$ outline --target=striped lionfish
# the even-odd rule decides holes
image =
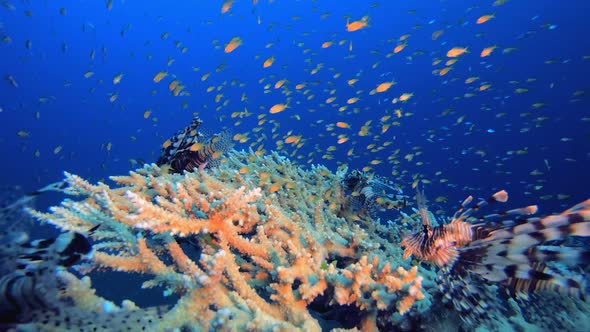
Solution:
[[[33,311],[57,307],[58,286],[55,274],[59,268],[68,268],[90,253],[92,248],[87,238],[79,233],[64,233],[54,238],[30,241],[28,234],[19,227],[27,217],[23,210],[39,192],[36,192],[23,197],[13,204],[0,208],[0,223],[2,227],[0,233],[0,330],[8,326],[2,324],[13,324],[26,322]],[[95,231],[96,227],[89,232]]]
[[[222,154],[231,148],[232,144],[230,134],[224,131],[209,138],[198,130],[202,122],[198,117],[195,117],[188,126],[178,132],[171,138],[165,141],[162,146],[162,153],[157,162],[157,166],[170,165],[170,171],[174,173],[180,173],[184,171],[192,171],[196,168],[202,170],[208,167],[215,166]]]
[[[583,299],[585,292],[585,278],[572,269],[590,262],[590,249],[586,246],[568,246],[563,244],[570,237],[590,237],[590,200],[585,201],[557,215],[551,215],[543,218],[526,216],[537,212],[537,206],[534,205],[485,216],[472,223],[468,221],[472,214],[488,204],[498,202],[506,202],[508,198],[506,191],[500,191],[470,207],[472,196],[465,199],[449,223],[433,227],[425,206],[423,194],[417,194],[419,211],[422,219],[422,227],[420,231],[405,237],[402,242],[405,259],[412,255],[417,259],[427,261],[441,268],[438,280],[447,299],[451,300],[457,310],[465,312],[474,312],[485,315],[487,304],[482,301],[482,290],[473,279],[482,280],[494,284],[498,284],[508,289],[513,296],[547,290],[553,290],[564,294],[577,296]],[[505,220],[509,215],[517,218]]]
[[[341,184],[343,189],[351,192],[347,197],[346,204],[343,205],[343,210],[339,213],[352,216],[361,215],[365,215],[374,216],[378,210],[382,212],[388,210],[405,208],[407,204],[407,196],[403,195],[401,189],[395,187],[385,179],[374,175],[369,175],[354,169],[341,180]]]

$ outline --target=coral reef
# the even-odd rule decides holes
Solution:
[[[61,276],[70,285],[86,284],[68,289],[85,289],[60,295],[81,311],[112,315],[117,311],[136,315],[141,310],[158,314],[151,322],[142,321],[139,327],[151,330],[166,330],[196,326],[200,329],[235,330],[321,330],[325,320],[335,327],[368,329],[397,324],[424,295],[420,271],[401,262],[401,250],[387,239],[387,228],[368,219],[351,220],[336,216],[348,202],[341,184],[344,173],[333,174],[321,165],[306,171],[276,154],[259,157],[253,153],[231,151],[218,168],[181,174],[169,174],[155,165],[149,165],[126,176],[110,177],[115,185],[93,184],[66,172],[65,188],[58,189],[78,199],[67,199],[47,213],[29,210],[38,220],[49,222],[63,230],[86,234],[93,239],[94,253],[90,261],[77,267],[81,273],[104,269],[139,273],[152,277],[142,287],[164,287],[167,294],[177,294],[180,298],[172,308],[140,309],[129,302],[121,308],[95,295],[87,280]],[[43,321],[24,322],[44,330]]]
[[[47,186],[32,195],[49,190],[62,192],[70,196],[44,213],[31,208],[29,195],[1,210],[2,221],[13,223],[29,219],[21,210],[66,232],[55,239],[29,242],[26,232],[8,229],[0,238],[0,252],[7,253],[0,281],[0,303],[12,310],[9,325],[0,325],[2,329],[60,331],[65,329],[100,330],[194,331],[207,330],[232,331],[326,331],[333,330],[436,331],[452,329],[498,331],[560,328],[569,332],[587,328],[584,318],[590,316],[589,304],[573,296],[585,294],[585,277],[573,268],[589,256],[584,245],[569,247],[571,235],[587,238],[590,205],[588,201],[558,215],[541,218],[522,217],[534,211],[533,206],[480,217],[472,215],[486,204],[508,199],[503,190],[471,207],[469,197],[451,219],[429,213],[423,191],[418,193],[418,206],[410,216],[401,210],[397,219],[382,221],[373,218],[374,210],[404,207],[407,199],[385,180],[342,169],[335,174],[321,165],[304,169],[275,153],[264,156],[254,153],[233,151],[217,158],[219,166],[171,173],[164,167],[149,164],[124,176],[113,176],[110,183],[92,184],[76,175],[65,173],[65,181]],[[142,277],[141,283],[120,303],[116,303],[92,287],[94,276],[105,271]],[[169,306],[163,297],[160,306],[140,307],[132,293],[142,293],[142,288],[158,288],[175,303]],[[83,235],[92,241],[92,255],[66,255],[60,239],[77,239],[84,243]],[[508,260],[521,258],[516,267],[533,270],[530,280],[522,273],[510,274],[511,269],[485,274],[472,261],[503,267],[516,265]],[[548,315],[565,309],[576,321],[566,321],[563,315]],[[25,276],[37,266],[45,272]],[[413,225],[417,233],[407,235],[407,225]],[[544,292],[556,288],[566,295]],[[533,236],[535,227],[544,235]],[[27,280],[22,286],[10,281]],[[11,302],[16,294],[23,302]],[[7,244],[17,238],[17,247]]]

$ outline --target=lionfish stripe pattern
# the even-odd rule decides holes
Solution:
[[[590,263],[590,252],[587,248],[562,246],[558,245],[571,236],[590,237],[590,199],[558,215],[554,215],[543,218],[529,218],[511,222],[509,221],[495,225],[501,227],[490,231],[487,236],[479,238],[460,249],[462,269],[467,269],[479,275],[489,281],[505,283],[513,293],[543,290],[553,290],[569,295],[584,296],[584,279],[580,276],[575,277],[564,275],[568,273],[546,264],[556,262],[566,267],[573,267]],[[485,224],[480,224],[473,227],[485,227]],[[554,245],[542,245],[549,242]]]
[[[506,191],[500,191],[487,199],[479,202],[474,207],[468,207],[473,198],[468,197],[453,217],[450,223],[432,228],[423,224],[422,231],[406,237],[402,242],[405,258],[413,255],[417,258],[435,264],[454,279],[467,278],[474,275],[490,282],[502,284],[510,290],[512,294],[533,292],[543,290],[552,290],[569,295],[584,297],[585,279],[568,268],[590,263],[590,251],[584,247],[560,246],[570,236],[590,237],[590,200],[581,203],[557,215],[553,215],[542,218],[527,218],[521,217],[536,212],[538,207],[532,206],[510,210],[475,219],[475,223],[466,222],[473,213],[486,205],[496,202],[505,202],[508,198]],[[514,220],[488,221],[496,217],[521,216]]]
[[[8,321],[18,319],[36,309],[51,308],[55,305],[53,296],[56,289],[54,273],[58,267],[69,267],[91,252],[91,245],[86,237],[78,233],[64,233],[57,237],[43,240],[38,240],[18,245],[15,252],[17,255],[15,271],[0,277],[0,321]]]
[[[157,166],[170,165],[172,172],[180,173],[184,171],[192,171],[195,169],[202,169],[206,167],[210,167],[212,162],[231,147],[231,139],[228,133],[224,131],[212,137],[208,138],[198,130],[202,122],[198,117],[195,117],[188,126],[174,134],[171,138],[164,142],[161,155],[157,161]]]
[[[484,206],[496,202],[505,202],[507,199],[507,192],[501,191],[479,202],[474,207],[468,207],[472,200],[472,195],[465,199],[458,210],[454,215],[450,223],[432,228],[429,220],[423,217],[422,231],[404,238],[402,242],[402,247],[405,247],[404,254],[404,259],[412,255],[419,259],[428,261],[440,267],[452,265],[458,257],[458,248],[462,247],[474,240],[474,234],[482,232],[480,228],[464,221],[474,213]],[[423,197],[422,193],[419,197]]]

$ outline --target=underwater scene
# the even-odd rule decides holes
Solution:
[[[437,0],[288,0],[130,1],[0,0],[0,157],[0,331],[590,331],[590,175],[590,44],[587,0]]]

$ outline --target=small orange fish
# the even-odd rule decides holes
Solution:
[[[458,60],[458,58],[452,58],[445,62],[445,66],[451,66],[457,62]]]
[[[364,28],[368,27],[368,22],[369,16],[365,16],[361,19],[350,23],[347,21],[346,28],[348,32],[352,32],[357,31]]]
[[[491,19],[495,17],[494,14],[488,14],[480,17],[476,20],[476,24],[482,24],[487,22]]]
[[[154,76],[153,81],[156,83],[160,82],[163,78],[167,76],[167,72],[165,71],[160,71]]]
[[[497,46],[494,45],[494,46],[487,47],[482,50],[480,54],[480,57],[486,57],[490,55],[497,47]]]
[[[350,125],[348,123],[344,122],[337,122],[336,125],[337,127],[345,129],[350,128]]]
[[[331,46],[334,43],[331,41],[327,41],[323,43],[322,43],[321,47],[323,48],[327,48]]]
[[[468,49],[463,47],[454,47],[446,53],[447,57],[457,57],[465,53],[468,53]]]
[[[349,139],[349,137],[345,135],[341,135],[341,137],[340,135],[337,141],[338,144],[342,144],[348,141]]]
[[[269,192],[272,193],[273,193],[277,191],[281,188],[281,184],[280,183],[276,183],[271,186],[270,185]]]
[[[203,143],[197,142],[195,143],[194,143],[190,146],[189,150],[193,152],[199,151],[203,149],[204,145]]]
[[[269,113],[274,114],[279,113],[283,111],[287,108],[287,104],[276,104],[270,108]]]
[[[232,52],[236,49],[242,44],[242,39],[239,37],[233,37],[226,45],[223,52],[228,53]]]
[[[406,43],[400,43],[402,44],[398,44],[394,49],[393,52],[397,54],[398,53],[402,51],[407,45]]]
[[[491,84],[483,84],[485,85],[481,85],[479,88],[479,91],[484,91],[488,89],[490,86],[491,88]]]
[[[359,99],[358,97],[351,97],[353,98],[349,98],[347,101],[347,104],[350,104],[348,105],[356,103]]]
[[[414,94],[412,93],[405,93],[403,94],[399,97],[399,101],[404,102],[410,99]]]
[[[443,68],[441,71],[440,69],[439,76],[443,76],[447,74],[452,68],[453,67],[447,67]]]
[[[290,144],[296,144],[300,142],[301,136],[297,136],[293,135],[285,138],[285,143]]]
[[[376,92],[381,93],[387,91],[395,82],[391,81],[393,82],[384,82],[378,85],[375,90]]]
[[[180,82],[177,80],[173,80],[173,81],[169,83],[168,88],[171,92],[172,91],[178,86]]]
[[[223,2],[221,9],[221,13],[224,14],[228,12],[231,8],[233,4],[233,0],[227,0]]]
[[[287,80],[286,79],[282,79],[282,80],[277,81],[274,86],[275,89],[279,89],[280,88],[285,84]]]
[[[272,63],[273,65],[275,59],[274,56],[272,56],[268,58],[264,61],[263,66],[263,68],[267,68],[271,66],[272,66]]]

